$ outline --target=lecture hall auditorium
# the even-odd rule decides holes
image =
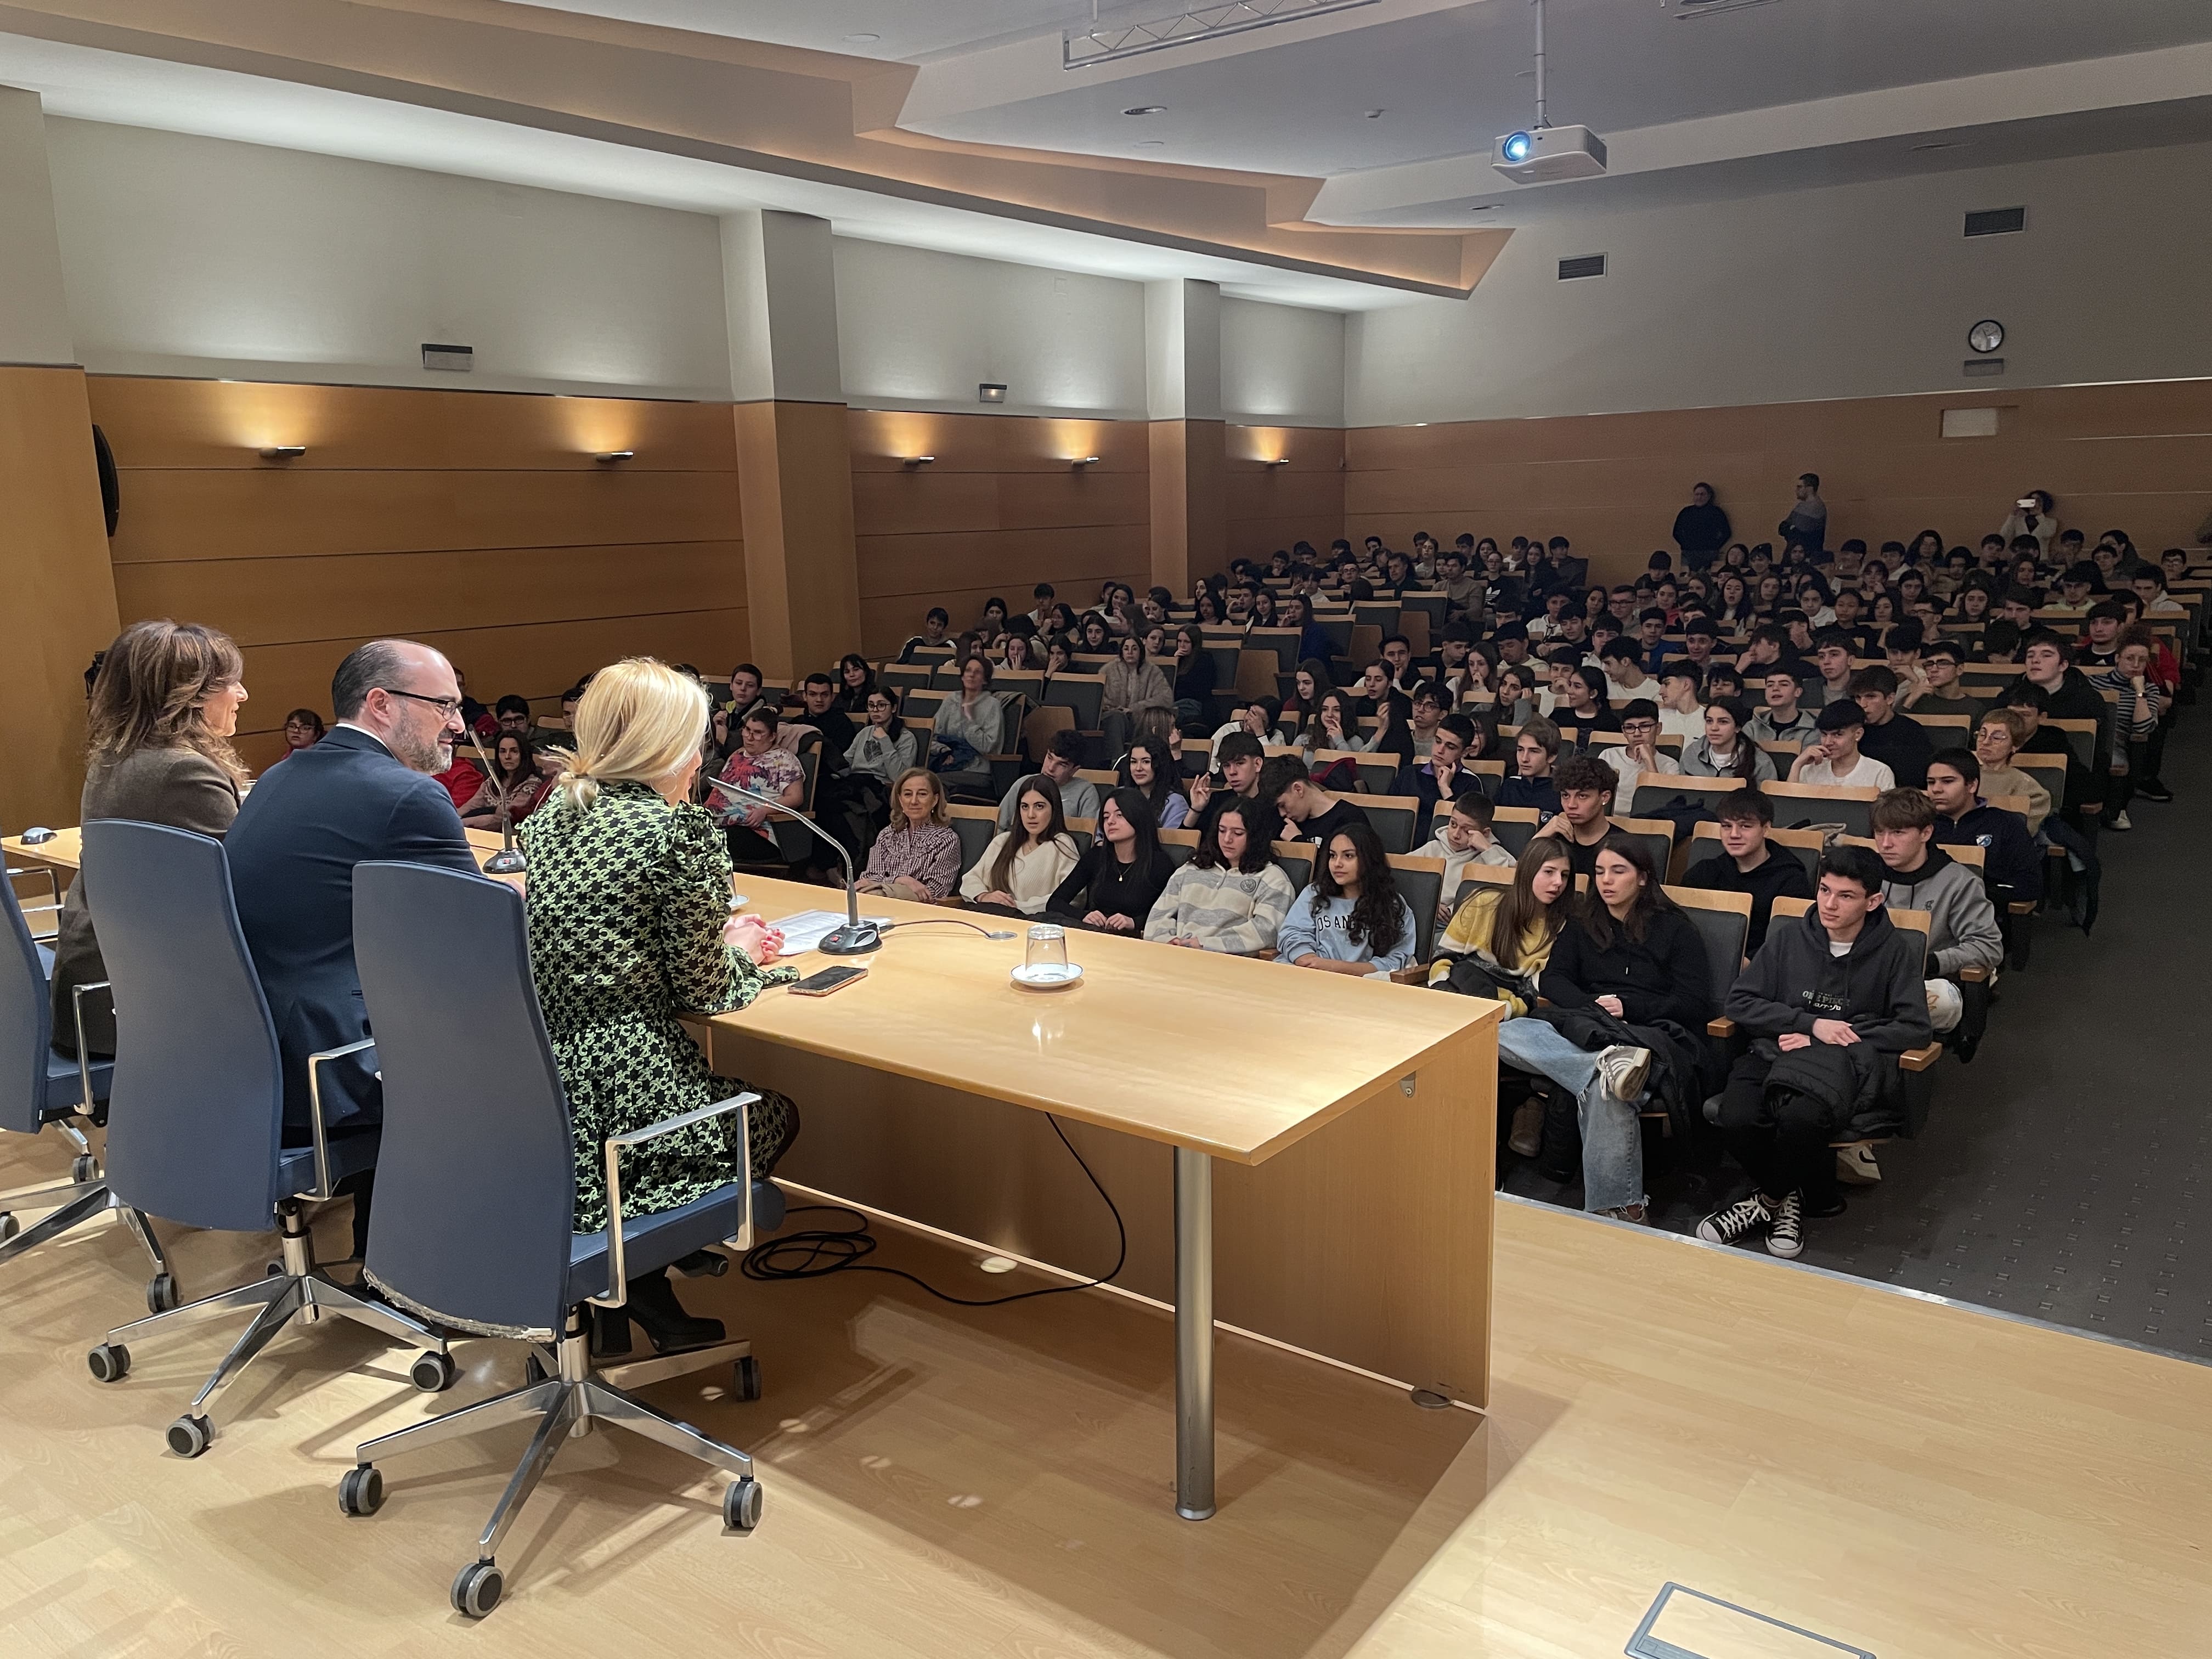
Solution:
[[[849,1659],[1921,1659],[2198,1655],[2212,1618],[2212,1133],[2205,1126],[2212,446],[2212,9],[2192,0],[9,0],[0,9],[0,680],[14,743],[0,778],[0,1652],[42,1658],[744,1652]]]

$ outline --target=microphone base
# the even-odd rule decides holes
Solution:
[[[492,854],[481,866],[487,874],[499,875],[526,872],[527,868],[527,858],[520,848],[507,848]]]
[[[824,954],[834,956],[854,956],[875,952],[882,947],[881,933],[874,923],[864,921],[856,925],[842,925],[827,934],[817,949]]]

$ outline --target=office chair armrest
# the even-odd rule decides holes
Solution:
[[[1706,1028],[1706,1034],[1711,1037],[1725,1040],[1734,1037],[1737,1029],[1735,1022],[1729,1018],[1722,1017],[1709,1020]]]
[[[84,1115],[90,1117],[94,1107],[83,1016],[83,998],[88,992],[110,988],[110,981],[95,981],[72,987],[71,997],[76,1056],[81,1087],[80,1106]]]
[[[1911,1073],[1923,1072],[1932,1067],[1942,1056],[1943,1050],[1941,1042],[1932,1042],[1923,1047],[1906,1051],[1900,1056],[1899,1062],[1902,1070]]]
[[[1988,968],[1978,966],[1969,966],[1960,969],[1959,978],[1962,983],[1987,983],[1990,978],[1990,971]]]
[[[604,1146],[608,1203],[607,1238],[609,1289],[605,1294],[586,1299],[595,1304],[616,1309],[627,1304],[627,1276],[623,1213],[619,1173],[619,1153],[623,1150],[701,1123],[735,1110],[739,1116],[738,1140],[744,1173],[741,1180],[742,1211],[738,1232],[732,1243],[741,1249],[751,1247],[753,1227],[752,1177],[750,1164],[750,1105],[760,1098],[758,1093],[748,1091],[626,1133],[608,1138]]]
[[[45,877],[49,884],[50,902],[40,905],[20,905],[27,913],[34,909],[58,909],[61,903],[58,872],[52,865],[33,867],[5,867],[4,873],[7,878]]]
[[[316,1182],[314,1192],[307,1195],[319,1200],[332,1198],[327,1137],[320,1096],[320,1067],[325,1064],[375,1047],[374,1038],[366,1038],[335,1049],[309,1054],[307,1067],[310,1097],[310,1124],[315,1162]]]

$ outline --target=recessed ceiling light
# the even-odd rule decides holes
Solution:
[[[1125,108],[1122,112],[1126,117],[1145,117],[1166,112],[1166,106],[1157,105],[1147,105]]]
[[[1365,119],[1373,120],[1379,118],[1387,112],[1385,109],[1379,108],[1368,110],[1364,112]]]
[[[1165,141],[1156,139],[1150,140],[1136,141],[1133,147],[1139,148],[1158,148],[1164,147]]]
[[[1475,204],[1469,209],[1471,212],[1480,213],[1498,210],[1501,204]]]
[[[1918,153],[1943,150],[1961,147],[1957,141],[1939,141],[1917,144],[1911,147],[1913,153]]]
[[[875,33],[862,32],[847,34],[844,39],[848,43],[872,43],[880,40],[880,35]]]

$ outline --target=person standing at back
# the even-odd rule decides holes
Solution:
[[[477,865],[453,805],[434,776],[451,765],[453,741],[461,735],[460,695],[453,668],[442,653],[414,641],[386,639],[362,645],[341,662],[331,684],[337,724],[321,743],[293,756],[250,793],[226,841],[240,921],[261,980],[282,1054],[287,1144],[307,1144],[310,1107],[307,1057],[360,1041],[369,1035],[352,947],[353,868],[363,860],[404,860],[477,874]],[[381,1121],[374,1050],[367,1050],[321,1067],[321,1103],[325,1125],[335,1129],[366,1127]],[[362,1255],[367,1235],[368,1194],[356,1193],[354,1254]]]
[[[127,627],[102,654],[88,707],[88,752],[79,823],[115,817],[151,822],[221,838],[236,817],[246,771],[230,744],[239,708],[246,701],[241,653],[227,635],[197,624],[150,619]],[[52,1046],[64,1054],[76,1054],[76,987],[106,981],[83,879],[72,882],[63,904],[51,983]],[[106,994],[94,991],[82,998],[86,1046],[94,1055],[111,1055],[115,1048],[114,1017]]]

